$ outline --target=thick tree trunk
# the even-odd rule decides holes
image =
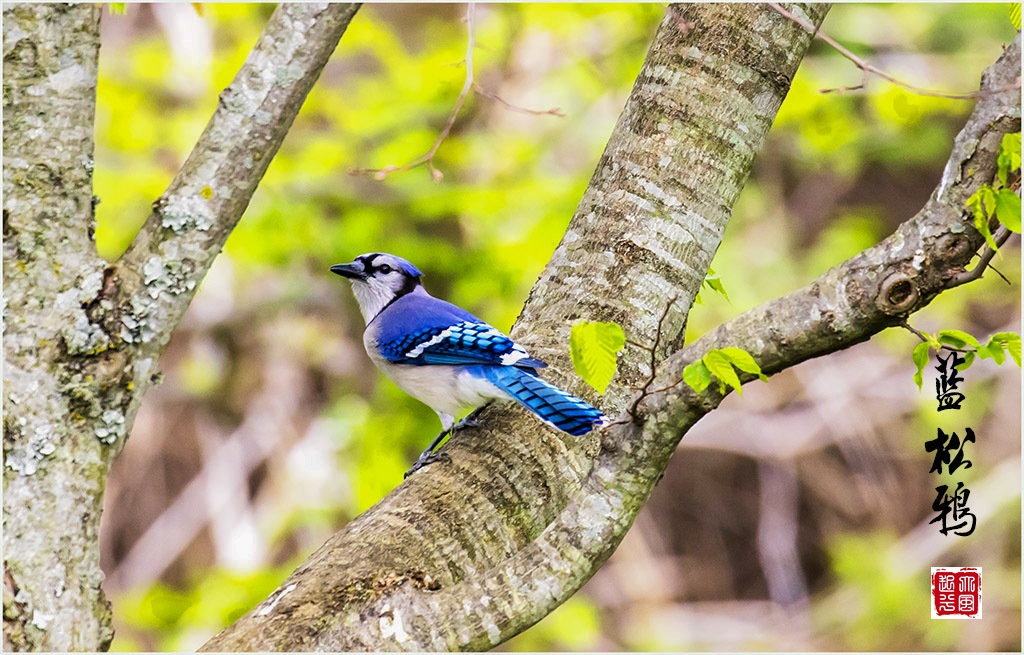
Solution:
[[[96,253],[91,234],[94,226],[92,198],[93,135],[101,5],[95,4],[64,5],[25,4],[4,8],[4,268],[5,321],[4,406],[4,649],[61,650],[98,650],[110,642],[109,608],[103,597],[97,543],[103,490],[111,453],[105,442],[83,428],[90,398],[82,389],[88,385],[79,358],[110,347],[109,336],[91,323],[86,312],[102,286],[104,263]],[[110,429],[117,429],[112,413]]]
[[[636,425],[619,427],[577,438],[541,427],[533,417],[513,408],[490,408],[481,417],[484,428],[460,431],[447,448],[452,465],[435,465],[415,475],[333,537],[289,577],[271,597],[203,647],[208,650],[477,650],[490,648],[535,623],[574,593],[612,553],[658,478],[675,444],[662,441],[652,450]],[[664,323],[665,340],[658,357],[679,347],[686,313],[718,246],[732,208],[812,36],[765,5],[700,5],[669,7],[624,110],[575,217],[527,303],[513,334],[532,351],[554,365],[544,373],[580,393],[587,393],[569,374],[568,329],[576,319],[618,321],[633,340],[652,342],[669,296],[679,294]],[[598,404],[609,414],[623,410],[630,395],[629,387],[650,375],[649,354],[634,350],[624,355],[617,384]],[[793,8],[818,25],[828,9],[827,5]]]
[[[359,5],[312,3],[282,5],[273,15],[245,65],[220,98],[220,105],[193,151],[127,253],[113,265],[98,257],[93,240],[93,128],[101,4],[24,4],[4,7],[4,233],[5,355],[4,378],[4,648],[12,650],[104,650],[111,640],[110,610],[102,595],[98,535],[103,493],[110,464],[123,445],[159,357],[211,263],[244,210],[309,91]]]

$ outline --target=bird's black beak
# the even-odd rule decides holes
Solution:
[[[348,278],[358,280],[365,280],[367,276],[358,268],[356,268],[355,263],[351,263],[347,264],[338,264],[331,267],[330,271],[338,275]]]

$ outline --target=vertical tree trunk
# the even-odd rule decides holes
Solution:
[[[812,36],[764,4],[669,5],[625,106],[568,229],[530,295],[512,336],[564,373],[573,371],[565,346],[575,319],[616,320],[637,343],[653,343],[658,322],[670,298],[677,297],[663,325],[659,359],[682,346],[685,318],[721,240],[734,206]],[[647,356],[624,357],[614,385],[600,401],[606,411],[620,411],[634,386],[651,374]],[[819,25],[830,5],[791,5],[792,12]],[[577,378],[570,376],[558,380],[594,402],[599,398]]]
[[[23,650],[103,650],[112,638],[109,609],[99,586],[103,578],[96,546],[103,489],[111,455],[103,434],[83,432],[80,427],[97,398],[86,377],[116,373],[121,363],[109,360],[104,370],[86,370],[75,356],[98,352],[111,345],[108,336],[90,321],[88,304],[102,288],[104,264],[93,244],[93,134],[101,4],[21,4],[4,8],[3,216],[5,321],[4,406],[4,648]],[[99,413],[113,432],[124,415]]]
[[[240,217],[300,108],[359,5],[335,3],[284,3],[275,11],[243,67],[224,93],[203,135],[126,254],[112,265],[97,256],[93,239],[93,132],[101,4],[23,4],[4,7],[4,291],[5,295],[4,440],[4,647],[13,650],[104,650],[111,640],[110,610],[101,592],[98,535],[103,494],[110,464],[123,445],[158,360],[207,270]]]

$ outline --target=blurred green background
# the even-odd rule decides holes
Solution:
[[[428,289],[507,331],[569,222],[634,80],[665,5],[479,5],[474,61],[480,86],[521,108],[561,110],[565,117],[518,112],[473,92],[434,162],[445,178],[436,184],[423,167],[380,180],[347,174],[350,168],[401,165],[430,149],[464,81],[465,5],[364,5],[308,98],[237,229],[206,279],[160,365],[165,379],[149,393],[110,480],[102,528],[102,558],[115,617],[114,650],[192,650],[265,597],[313,548],[391,489],[438,428],[436,416],[379,375],[362,351],[362,321],[346,285],[326,269],[369,250],[399,253],[423,269]],[[533,628],[501,647],[509,650],[1020,650],[1020,370],[981,360],[968,371],[966,408],[953,417],[936,414],[927,375],[923,394],[911,382],[913,335],[892,329],[864,345],[795,367],[728,400],[686,436],[664,479],[616,554],[579,594]],[[688,339],[766,300],[793,290],[883,237],[920,208],[931,192],[973,102],[916,96],[875,78],[864,92],[822,95],[819,88],[858,84],[861,71],[817,41],[802,66],[744,192],[714,263],[732,302],[707,291],[689,318]],[[223,4],[128,5],[122,15],[104,15],[96,128],[97,243],[102,255],[114,259],[124,250],[184,159],[272,11],[273,5]],[[1005,5],[836,5],[822,29],[873,63],[919,86],[961,92],[976,89],[981,72],[1014,36]],[[911,321],[919,329],[959,328],[980,336],[1020,328],[1020,242],[1015,238],[994,263],[1014,286],[993,275],[943,295]],[[972,469],[960,470],[980,525],[970,538],[942,537],[929,522],[937,478],[922,445],[939,428],[977,432]],[[966,564],[984,568],[984,620],[931,621],[928,609],[928,567]]]

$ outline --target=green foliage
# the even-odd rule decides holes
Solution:
[[[967,200],[966,205],[973,213],[975,226],[984,237],[990,248],[998,250],[989,227],[990,220],[994,218],[1010,230],[1017,233],[1021,233],[1021,199],[1013,189],[1006,186],[1010,175],[1015,172],[1019,172],[1021,165],[1021,132],[1004,135],[997,161],[997,176],[998,186],[983,185]]]
[[[118,597],[114,609],[119,619],[128,629],[116,632],[111,648],[114,652],[126,652],[139,650],[131,636],[134,631],[156,631],[163,635],[157,650],[170,651],[191,651],[203,642],[196,643],[196,636],[205,641],[204,633],[212,634],[237,619],[268,596],[291,571],[298,562],[290,562],[285,565],[248,573],[240,573],[220,569],[206,571],[202,579],[188,589],[179,589],[161,583]]]
[[[1021,367],[1021,337],[1015,333],[1005,332],[992,334],[984,345],[974,336],[963,331],[951,329],[944,329],[935,334],[921,333],[925,339],[915,347],[912,353],[912,359],[915,367],[914,381],[920,391],[923,383],[923,370],[927,366],[929,353],[933,349],[937,351],[945,347],[961,351],[964,362],[956,366],[957,370],[964,371],[972,365],[976,358],[993,360],[998,365],[1003,365],[1007,352],[1017,365]]]
[[[713,349],[703,356],[701,360],[691,363],[684,368],[683,375],[683,381],[698,393],[707,388],[713,375],[719,382],[719,391],[724,394],[727,386],[732,387],[742,396],[742,384],[735,369],[755,375],[763,381],[767,381],[767,377],[762,372],[759,366],[748,352],[736,347],[728,347],[723,349]]]
[[[938,332],[938,343],[961,349],[969,347],[977,348],[979,345],[978,339],[969,334],[960,330],[946,329]]]
[[[578,594],[570,598],[542,620],[533,628],[515,637],[503,646],[503,650],[528,652],[549,651],[566,651],[579,652],[594,651],[598,649],[601,635],[601,616],[593,602],[582,594]]]
[[[729,297],[725,289],[720,276],[713,268],[709,267],[708,272],[702,283],[702,288],[708,288],[724,297],[727,302],[730,302]],[[694,304],[703,305],[700,289],[694,299]]]
[[[985,347],[990,350],[996,345],[1010,355],[1019,368],[1021,365],[1021,336],[1014,333],[1002,332],[991,336]]]
[[[913,380],[919,389],[922,389],[923,381],[923,369],[927,366],[930,347],[929,342],[922,342],[915,347],[912,354],[912,358],[916,369]]]
[[[997,190],[995,200],[995,211],[997,219],[1010,230],[1019,234],[1021,231],[1021,199],[1015,192],[1006,188]]]
[[[120,15],[125,14],[126,8],[126,2],[113,2],[108,4],[109,9],[111,14]]]
[[[625,346],[625,336],[621,326],[613,322],[589,322],[583,321],[573,325],[570,336],[570,348],[573,365],[578,375],[591,386],[603,395],[616,371],[618,352]]]
[[[1021,132],[1004,135],[997,160],[997,176],[1001,186],[1006,187],[1009,174],[1021,168]]]
[[[988,185],[983,185],[966,201],[966,205],[973,213],[975,227],[984,238],[988,246],[994,250],[999,250],[995,242],[989,227],[990,218],[995,215],[996,204],[994,188]]]
[[[1020,30],[1021,28],[1021,2],[1008,3],[1008,14],[1011,23],[1015,29]]]
[[[709,386],[711,379],[711,374],[708,368],[702,361],[698,360],[689,364],[684,368],[683,375],[684,382],[697,392],[701,392]]]

